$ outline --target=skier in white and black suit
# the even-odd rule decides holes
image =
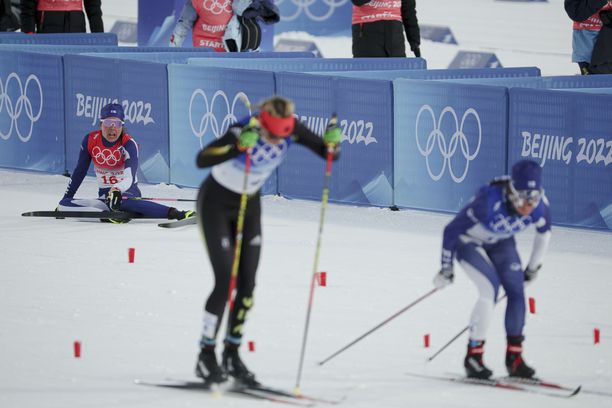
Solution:
[[[506,366],[510,376],[530,378],[536,373],[522,358],[523,329],[525,320],[524,282],[535,279],[550,239],[551,231],[549,204],[541,185],[541,168],[535,161],[521,160],[512,167],[512,176],[500,178],[481,188],[473,199],[455,217],[444,229],[441,269],[434,279],[435,286],[441,288],[453,282],[453,261],[455,257],[478,288],[479,296],[470,318],[470,338],[464,364],[467,377],[487,379],[493,372],[484,365],[483,360],[485,337],[497,298],[499,287],[503,286],[508,299],[505,316],[505,328],[507,337]],[[524,230],[531,224],[535,225],[537,232],[527,267],[523,270],[516,246],[514,235]]]
[[[337,125],[329,126],[322,138],[295,119],[293,102],[276,95],[260,104],[260,112],[244,119],[231,126],[225,134],[201,150],[197,157],[197,167],[213,167],[210,176],[203,182],[199,192],[197,205],[200,212],[200,223],[215,277],[215,285],[205,304],[203,320],[203,330],[200,343],[201,349],[196,367],[196,374],[208,383],[224,382],[228,375],[248,385],[257,384],[254,374],[245,367],[238,354],[247,313],[253,305],[253,293],[261,246],[260,189],[272,173],[283,161],[290,146],[295,142],[305,146],[325,159],[329,148],[333,149],[334,160],[338,158],[341,132]],[[238,216],[243,186],[247,153],[250,149],[252,157],[247,189],[248,198],[245,215],[234,305],[229,321],[228,335],[224,340],[222,367],[218,365],[215,352],[216,339],[228,298]]]

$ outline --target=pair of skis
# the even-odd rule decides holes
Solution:
[[[310,407],[320,404],[334,405],[339,404],[343,400],[333,400],[314,397],[306,395],[296,395],[288,391],[259,384],[257,385],[248,385],[235,382],[226,384],[217,384],[213,385],[200,381],[191,381],[173,380],[169,379],[161,382],[156,382],[141,380],[135,380],[135,384],[179,390],[203,391],[217,397],[222,396],[231,396],[241,398],[252,399],[287,405],[306,407]]]
[[[581,385],[575,387],[547,381],[538,378],[526,379],[511,377],[496,377],[488,379],[482,379],[470,378],[458,375],[431,375],[416,373],[408,373],[410,376],[423,379],[450,382],[469,385],[473,385],[489,387],[504,390],[543,395],[560,398],[571,398],[578,394],[582,389]]]
[[[103,211],[99,212],[89,211],[35,211],[23,213],[22,216],[31,217],[46,217],[59,219],[70,218],[82,218],[105,219],[112,219],[126,221],[133,219],[159,219],[156,217],[149,217],[136,213],[120,211]],[[164,228],[175,228],[198,223],[196,217],[191,217],[181,220],[160,222],[157,226]]]

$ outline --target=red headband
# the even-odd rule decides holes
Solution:
[[[290,136],[293,132],[295,125],[295,119],[293,115],[287,118],[275,117],[265,110],[262,110],[259,116],[260,124],[274,136],[279,137],[286,137]]]

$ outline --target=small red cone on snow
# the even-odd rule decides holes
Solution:
[[[255,350],[255,342],[253,341],[248,341],[248,348],[249,352],[254,352]]]
[[[73,347],[74,351],[74,357],[76,358],[80,358],[81,356],[81,342],[79,341],[74,341]]]
[[[134,263],[135,252],[135,248],[128,248],[128,259],[129,263]]]
[[[429,348],[430,344],[430,336],[429,334],[425,334],[424,337],[424,346],[425,348]]]
[[[326,272],[320,272],[318,273],[317,274],[317,279],[319,286],[324,287],[326,286]]]
[[[599,344],[600,342],[600,330],[597,328],[595,328],[594,331],[594,344]]]
[[[535,314],[536,313],[536,309],[535,300],[533,297],[529,297],[529,310],[531,314]]]

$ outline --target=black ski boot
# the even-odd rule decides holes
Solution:
[[[524,339],[524,336],[507,336],[507,349],[505,363],[510,377],[516,377],[528,379],[533,378],[535,374],[535,370],[526,364],[522,357],[522,343]]]
[[[248,369],[242,361],[238,352],[238,346],[232,345],[226,345],[222,357],[222,366],[224,371],[238,382],[248,387],[257,386],[261,384],[255,379],[255,374],[248,370]]]
[[[197,361],[195,371],[196,376],[202,378],[206,384],[221,383],[227,380],[227,376],[226,375],[218,364],[215,353],[214,348],[206,347],[202,348]]]
[[[186,211],[180,211],[173,207],[170,207],[168,211],[167,218],[170,219],[182,220],[187,218],[191,218],[196,216],[196,212],[192,210]]]
[[[470,341],[468,344],[467,353],[464,362],[464,366],[466,371],[466,375],[468,378],[483,379],[489,379],[493,374],[491,370],[485,366],[483,361],[484,345],[485,341]]]

